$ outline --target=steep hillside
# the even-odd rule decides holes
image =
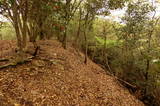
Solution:
[[[84,55],[81,53],[77,53],[74,49],[70,47],[66,50],[64,50],[59,42],[49,40],[51,41],[39,41],[37,45],[40,45],[40,49],[36,58],[34,58],[31,62],[13,67],[5,68],[0,70],[0,106],[43,106],[143,106],[143,103],[142,103],[129,93],[127,89],[121,85],[115,79],[110,76],[106,75],[104,70],[90,60],[89,60],[87,65],[83,64],[84,59]],[[1,50],[1,54],[3,57],[6,53],[10,55],[12,54],[10,52],[6,52],[2,53],[2,51],[7,51],[14,50],[14,48],[10,47],[10,50]],[[32,50],[33,46],[29,45],[30,53]],[[4,64],[6,63],[1,62],[0,65]],[[6,44],[0,45],[0,46],[4,46]]]

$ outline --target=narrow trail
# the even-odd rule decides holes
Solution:
[[[110,76],[106,75],[105,71],[97,65],[90,60],[89,60],[87,65],[83,64],[84,59],[84,55],[81,53],[77,53],[76,50],[70,47],[66,50],[62,48],[61,43],[54,40],[49,40],[47,41],[38,41],[38,45],[40,46],[40,50],[38,53],[37,57],[30,62],[11,68],[7,68],[0,70],[0,106],[60,106],[144,106],[144,104],[142,103],[129,93],[129,92],[126,88],[119,84],[120,83]],[[15,49],[11,47],[10,50],[6,50],[9,55],[14,55],[14,53],[10,53]],[[33,48],[33,45],[30,44],[28,47],[31,52]]]

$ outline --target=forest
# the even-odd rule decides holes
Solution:
[[[139,106],[143,105],[150,106],[160,106],[160,25],[160,0],[0,0],[0,106],[71,106]],[[82,102],[76,94],[77,86],[83,85],[87,92],[91,89],[93,95],[98,95],[100,91],[104,95],[107,88],[113,88],[102,78],[109,78],[114,79],[115,86],[118,92],[118,87],[121,86],[122,92],[128,91],[126,97],[118,96],[122,102],[128,95],[132,95],[134,99],[129,101],[138,101],[137,104],[127,104],[123,103],[118,104],[110,102],[105,103],[100,96],[94,98],[83,96],[84,100],[82,104],[77,104]],[[61,87],[56,89],[55,94],[59,92],[61,96],[59,99],[52,100],[49,96],[50,94],[56,86]],[[70,80],[74,83],[75,91],[71,92],[66,89],[73,87],[68,84]],[[101,89],[101,81],[105,83],[105,88]],[[63,96],[68,94],[73,93],[73,97]],[[59,90],[63,85],[69,87],[61,90]],[[95,86],[100,86],[99,91],[94,89]],[[37,98],[43,94],[47,95],[40,99]],[[36,86],[37,86],[38,90],[30,90]],[[51,87],[52,83],[56,83],[53,88]],[[71,73],[72,68],[77,71]],[[98,75],[94,73],[103,73],[103,75]],[[94,69],[103,71],[94,72]],[[54,77],[59,79],[51,81]],[[116,11],[116,16],[111,15]],[[59,77],[56,73],[56,72],[61,73]],[[61,72],[57,71],[51,72],[55,70],[62,70]],[[78,82],[74,81],[78,78],[80,78]],[[82,80],[84,84],[80,84]],[[45,91],[41,92],[45,89],[49,89]],[[77,101],[73,99],[77,97]],[[64,80],[62,84],[61,80]],[[97,94],[93,94],[94,91]],[[85,105],[85,99],[87,101]]]

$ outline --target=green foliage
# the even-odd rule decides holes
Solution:
[[[101,45],[103,46],[105,43],[107,48],[111,48],[117,46],[119,46],[123,43],[121,41],[113,40],[106,40],[106,41],[102,38],[95,36],[96,41]]]
[[[151,18],[152,17],[148,14],[150,14],[154,11],[154,7],[152,7],[152,5],[146,2],[141,2],[143,1],[139,2],[135,2],[137,3],[132,2],[128,4],[128,8],[126,12],[124,18],[123,16],[122,20],[125,25],[122,29],[122,32],[126,32],[122,34],[127,34],[123,36],[124,39],[129,40],[129,39],[131,40],[135,39],[136,40],[140,39],[140,38],[144,32],[146,32],[149,22],[149,21]]]
[[[16,35],[14,29],[10,23],[7,23],[3,24],[2,28],[0,30],[0,35],[1,35],[3,40],[15,40],[16,39]]]
[[[9,3],[13,5],[15,1],[16,0],[8,0]]]
[[[132,1],[130,0],[109,0],[108,3],[108,4],[111,9],[115,9],[124,7],[126,2]]]

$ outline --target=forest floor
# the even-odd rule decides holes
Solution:
[[[36,57],[31,61],[24,64],[18,65],[14,67],[10,67],[2,69],[0,69],[0,106],[144,106],[144,104],[138,100],[132,95],[130,94],[128,90],[124,87],[116,80],[113,77],[106,75],[105,71],[96,64],[89,60],[87,65],[84,64],[84,56],[82,53],[78,53],[74,48],[70,47],[66,50],[62,48],[61,43],[54,40],[47,41],[38,41],[38,45],[41,47]],[[15,55],[14,50],[16,45],[14,41],[0,41],[0,59],[5,57],[6,59],[9,55],[11,57]],[[34,49],[32,44],[29,44],[28,47],[31,52]],[[0,66],[8,63],[6,62],[0,62]]]

